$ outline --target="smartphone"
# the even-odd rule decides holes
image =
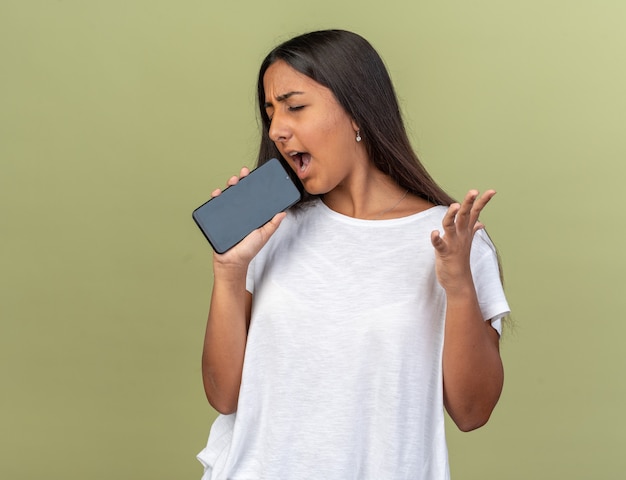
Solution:
[[[271,220],[275,214],[285,210],[300,200],[301,196],[300,192],[278,159],[273,158],[254,170],[248,175],[240,179],[238,183],[223,190],[220,195],[211,199],[193,211],[192,217],[214,250],[218,253],[224,253],[238,243],[251,232]]]

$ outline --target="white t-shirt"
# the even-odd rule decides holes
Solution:
[[[254,298],[237,413],[220,417],[213,423],[207,446],[197,457],[205,467],[204,480],[401,480],[441,480],[449,478],[444,422],[442,382],[442,358],[446,297],[436,278],[434,249],[430,240],[430,232],[440,227],[447,207],[437,207],[403,218],[373,221],[356,219],[336,213],[318,201],[298,212],[289,212],[277,232],[249,266],[247,286]],[[494,247],[483,230],[475,234],[471,254],[471,265],[483,318],[499,319],[510,311],[502,289]]]

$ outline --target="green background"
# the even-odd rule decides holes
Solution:
[[[388,63],[415,147],[434,177],[457,198],[470,188],[496,188],[499,192],[483,218],[502,254],[514,323],[501,344],[507,379],[501,400],[488,426],[467,435],[448,428],[452,474],[454,479],[622,479],[626,468],[624,352],[626,292],[622,193],[626,170],[626,3],[621,0],[434,1],[278,1],[255,2],[182,0],[0,0],[0,479],[195,479],[202,474],[194,455],[204,446],[214,413],[205,401],[200,378],[200,351],[211,284],[210,249],[190,218],[191,211],[243,164],[253,166],[258,138],[254,104],[255,75],[262,57],[275,43],[310,29],[337,27],[357,31],[370,40]]]

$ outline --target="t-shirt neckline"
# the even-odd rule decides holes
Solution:
[[[336,220],[353,225],[370,226],[390,226],[404,224],[414,221],[422,217],[426,217],[436,212],[442,208],[447,209],[447,207],[439,205],[435,205],[424,210],[416,213],[401,217],[389,219],[361,219],[348,216],[335,211],[326,205],[320,197],[316,201],[316,207],[320,209],[323,214]]]

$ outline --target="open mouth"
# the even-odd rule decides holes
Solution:
[[[309,153],[305,152],[290,152],[290,157],[294,163],[296,168],[296,172],[300,172],[301,173],[305,171],[311,161],[311,157]]]

